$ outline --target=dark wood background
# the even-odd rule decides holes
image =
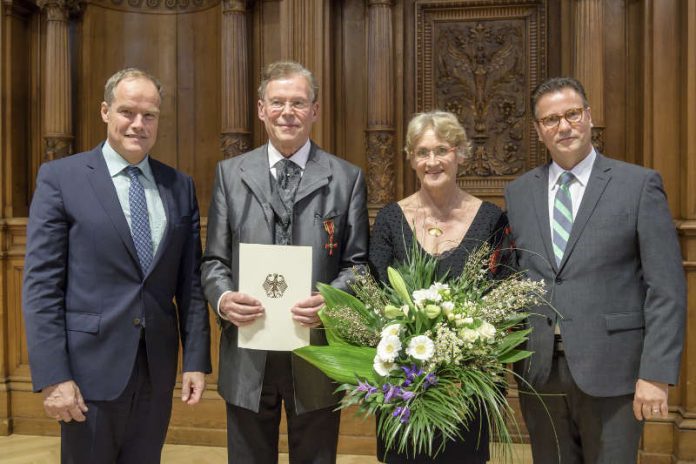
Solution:
[[[203,216],[207,212],[216,162],[265,142],[265,135],[256,115],[256,91],[261,67],[280,58],[300,60],[316,74],[320,83],[320,117],[311,135],[323,148],[360,166],[367,174],[371,216],[386,203],[412,193],[418,186],[403,157],[404,128],[413,113],[438,107],[457,113],[473,141],[473,154],[460,171],[459,182],[468,191],[502,205],[502,192],[508,181],[547,160],[547,153],[534,134],[528,93],[541,80],[552,75],[573,75],[585,82],[592,108],[595,144],[609,156],[654,168],[663,174],[670,204],[681,238],[689,287],[688,335],[696,330],[696,220],[696,0],[355,0],[333,1],[311,0],[2,0],[0,27],[0,157],[0,433],[56,434],[57,426],[43,416],[40,398],[31,392],[20,300],[26,217],[39,164],[47,160],[90,149],[105,139],[105,128],[98,114],[105,80],[120,67],[139,66],[158,76],[166,87],[155,157],[194,176]],[[696,461],[696,341],[687,338],[681,382],[671,392],[670,418],[646,423],[641,456],[645,464]],[[181,443],[224,444],[224,405],[215,392],[216,371],[202,405],[194,409],[176,406],[168,440]],[[374,453],[373,422],[356,419],[350,411],[343,418],[340,446],[342,452]],[[510,391],[511,404],[516,405],[516,391]],[[216,331],[212,354],[217,357]]]

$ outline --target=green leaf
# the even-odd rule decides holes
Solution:
[[[340,383],[357,384],[358,379],[364,379],[373,384],[377,384],[377,375],[373,368],[373,361],[376,354],[376,349],[371,347],[360,347],[340,344],[342,345],[314,346],[308,346],[295,350],[294,353],[314,365],[330,378]]]
[[[527,336],[531,333],[531,329],[525,329],[510,333],[499,343],[498,348],[498,356],[503,355],[515,348],[527,340]]]
[[[505,364],[510,363],[514,363],[521,360],[526,358],[532,355],[532,351],[522,350],[515,350],[510,351],[507,353],[498,357],[499,361]]]

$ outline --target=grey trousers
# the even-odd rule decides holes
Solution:
[[[520,390],[520,400],[522,412],[529,431],[534,464],[636,464],[637,452],[643,424],[635,419],[632,408],[633,394],[614,397],[593,397],[581,391],[575,383],[569,369],[564,355],[555,354],[550,378],[545,385],[535,387],[539,397],[533,393]]]

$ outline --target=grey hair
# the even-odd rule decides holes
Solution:
[[[427,130],[432,129],[437,138],[456,148],[457,157],[469,157],[471,149],[471,144],[464,128],[459,121],[456,115],[450,112],[437,110],[416,114],[409,122],[406,135],[406,144],[404,148],[408,159],[413,152],[414,147]]]

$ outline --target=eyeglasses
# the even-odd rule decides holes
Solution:
[[[432,149],[420,148],[414,151],[415,156],[419,159],[425,159],[429,157],[431,153],[437,158],[446,156],[455,149],[454,147],[438,146]]]
[[[583,119],[585,108],[583,107],[568,109],[564,114],[554,114],[538,119],[537,122],[547,129],[553,129],[559,126],[562,119],[564,119],[571,125],[577,124]]]
[[[279,100],[274,99],[265,103],[270,107],[271,111],[276,112],[283,111],[287,106],[289,104],[291,111],[303,111],[308,109],[311,103],[307,100],[291,100],[287,101]]]

